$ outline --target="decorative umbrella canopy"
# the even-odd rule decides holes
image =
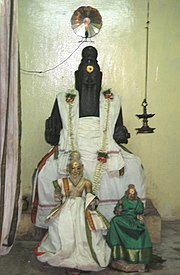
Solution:
[[[74,12],[71,18],[71,25],[73,30],[77,35],[85,38],[89,38],[94,36],[99,33],[100,30],[102,26],[102,18],[98,10],[97,9],[90,6],[81,6]]]

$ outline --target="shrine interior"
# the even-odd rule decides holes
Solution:
[[[120,1],[112,3],[107,0],[101,4],[97,1],[88,1],[92,5],[98,7],[102,14],[103,24],[102,28],[98,35],[91,39],[95,42],[83,44],[65,63],[48,73],[38,75],[21,73],[22,105],[22,182],[23,194],[32,195],[32,174],[42,156],[51,148],[44,140],[44,124],[52,109],[56,95],[61,91],[74,87],[74,74],[80,62],[82,49],[90,44],[98,49],[98,62],[103,73],[103,86],[112,88],[113,92],[119,94],[122,99],[123,116],[124,122],[131,135],[127,148],[141,158],[146,173],[147,181],[146,189],[148,198],[150,198],[160,214],[163,220],[179,220],[180,207],[178,190],[179,186],[179,169],[180,163],[179,138],[180,132],[177,126],[179,119],[179,108],[178,104],[179,92],[178,60],[179,40],[177,24],[179,17],[179,1],[150,1],[149,69],[148,82],[148,112],[157,114],[149,120],[150,127],[156,127],[155,134],[136,134],[135,128],[141,127],[141,122],[135,115],[143,113],[141,104],[144,97],[145,55],[146,38],[145,34],[147,5],[146,1]],[[18,18],[21,61],[21,68],[29,70],[45,70],[51,68],[66,59],[79,45],[80,38],[72,32],[70,21],[73,11],[85,3],[73,1],[64,8],[63,1],[53,1],[50,5],[48,1],[24,1],[19,0],[19,20]]]
[[[18,224],[12,249],[7,254],[0,257],[0,264],[2,268],[2,275],[11,274],[15,275],[22,274],[67,274],[62,270],[42,265],[36,261],[33,255],[33,249],[42,237],[45,231],[32,223],[31,216],[35,173],[38,164],[47,153],[51,150],[52,146],[46,142],[45,133],[45,122],[52,113],[57,94],[75,88],[75,74],[81,61],[83,49],[88,46],[95,47],[98,53],[97,61],[102,73],[102,89],[110,89],[114,95],[120,96],[123,122],[130,136],[127,143],[121,146],[134,154],[141,161],[145,176],[145,197],[142,198],[145,203],[145,221],[150,234],[157,263],[150,267],[149,274],[180,274],[180,201],[179,197],[180,161],[180,130],[178,126],[180,122],[180,114],[179,103],[180,99],[179,86],[179,74],[180,64],[179,60],[180,36],[179,26],[180,18],[180,0],[118,0],[114,1],[108,0],[99,1],[95,0],[84,1],[42,0],[17,0],[17,31],[19,46],[20,69],[21,121],[21,143],[19,151],[21,162],[21,183],[19,207],[23,209],[18,214]],[[94,7],[99,11],[102,17],[102,24],[97,35],[83,38],[72,31],[71,18],[75,10],[86,5]],[[136,133],[143,126],[143,120],[138,118],[136,114],[143,114],[143,101],[146,96],[147,104],[147,114],[154,114],[148,118],[148,125],[154,129],[151,133]],[[119,274],[121,272],[107,269],[99,272],[89,272],[89,274]],[[129,183],[137,185],[134,181]],[[120,199],[124,194],[119,194]]]

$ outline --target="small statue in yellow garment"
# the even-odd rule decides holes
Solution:
[[[84,190],[87,192],[85,193],[92,193],[92,185],[90,181],[88,179],[84,178],[83,177],[83,166],[80,162],[75,159],[76,154],[75,152],[74,158],[75,160],[69,164],[69,194],[70,196],[81,197]]]
[[[49,221],[49,228],[48,232],[44,237],[35,250],[35,253],[39,261],[48,263],[53,266],[57,266],[66,268],[75,269],[80,272],[81,270],[88,271],[98,271],[107,267],[110,261],[111,251],[103,235],[106,234],[109,223],[101,213],[96,210],[98,198],[92,194],[92,183],[87,179],[83,177],[83,164],[81,163],[79,151],[71,152],[70,161],[67,166],[68,176],[57,181],[55,187],[55,196],[59,203],[51,212],[47,218]]]

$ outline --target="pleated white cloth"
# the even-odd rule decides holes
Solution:
[[[95,231],[91,230],[87,223],[88,229],[91,236],[87,237],[87,232],[85,220],[85,210],[94,197],[94,195],[87,193],[86,198],[80,197],[71,197],[67,198],[64,204],[55,216],[50,218],[48,234],[44,238],[38,247],[36,252],[38,260],[42,262],[46,262],[53,266],[57,266],[73,268],[89,271],[98,271],[103,269],[109,264],[111,251],[106,242],[103,234],[106,233],[107,228],[103,221],[96,211],[91,211],[93,221],[96,229]],[[42,251],[44,254],[40,255]]]
[[[96,193],[100,200],[99,209],[104,216],[110,221],[113,216],[113,210],[116,203],[124,194],[127,189],[129,184],[135,184],[138,195],[142,200],[145,199],[145,174],[139,157],[122,149],[113,139],[114,128],[120,107],[120,100],[118,96],[115,96],[110,109],[108,133],[108,142],[107,146],[108,158],[100,180],[100,186]],[[34,186],[34,195],[37,183],[38,187],[39,203],[36,219],[36,226],[45,227],[49,226],[43,222],[45,219],[52,207],[56,204],[54,200],[54,189],[52,181],[56,180],[65,176],[66,174],[66,168],[71,148],[68,132],[68,105],[65,101],[65,93],[62,93],[57,96],[60,111],[63,115],[63,128],[60,134],[60,140],[58,148],[59,152],[58,159],[54,159],[53,155],[48,159],[39,174],[37,173]],[[103,108],[105,98],[101,95],[100,104],[100,117],[87,117],[79,118],[78,108],[79,104],[77,93],[77,97],[73,104],[72,112],[74,139],[77,149],[80,153],[82,162],[84,166],[84,176],[88,178],[93,184],[94,175],[96,170],[97,158],[97,153],[101,147],[104,125],[105,109]],[[119,170],[124,166],[124,175],[119,177]]]

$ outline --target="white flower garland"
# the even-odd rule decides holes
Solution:
[[[103,170],[104,171],[107,160],[108,155],[107,152],[108,140],[107,136],[109,123],[109,121],[110,103],[113,98],[113,94],[112,94],[110,89],[107,90],[102,92],[104,94],[105,98],[105,102],[104,109],[105,113],[104,126],[102,141],[102,144],[100,149],[97,154],[103,154],[107,156],[105,158],[101,157],[97,159],[97,162],[93,180],[93,192],[97,191],[99,189],[100,185],[100,181]],[[77,150],[77,146],[75,144],[73,128],[72,119],[72,109],[74,101],[76,95],[74,90],[71,90],[70,93],[66,93],[66,103],[67,101],[69,107],[68,112],[69,132],[70,142],[72,150],[72,151]]]
[[[107,134],[109,122],[109,117],[110,105],[110,101],[109,99],[105,99],[105,103],[104,107],[105,113],[106,114],[105,117],[104,123],[105,127],[103,131],[102,145],[99,151],[100,152],[107,152],[107,148],[108,144]],[[97,191],[98,190],[100,186],[100,182],[101,176],[105,168],[105,163],[101,161],[97,160],[97,162],[94,176],[93,181],[93,192]]]
[[[78,150],[77,149],[77,148],[75,144],[73,128],[72,119],[72,109],[75,97],[76,97],[76,95],[74,91],[75,90],[70,90],[70,92],[66,94],[66,101],[68,104],[68,122],[69,126],[68,130],[69,134],[71,147],[72,151]]]
[[[69,104],[69,134],[71,147],[72,151],[75,151],[77,149],[75,145],[74,138],[73,128],[72,123],[72,104],[73,103]]]

